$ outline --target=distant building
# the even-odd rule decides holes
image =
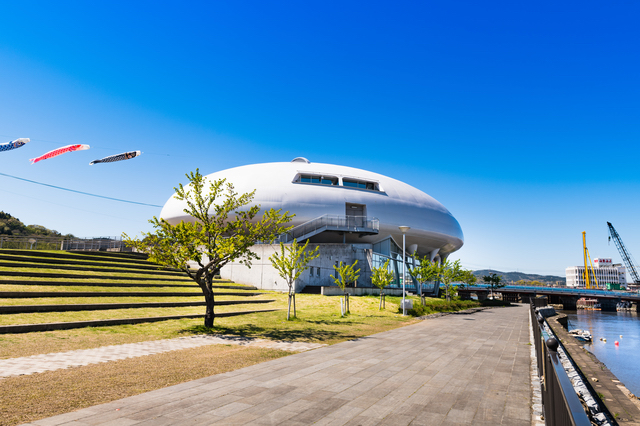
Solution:
[[[613,264],[611,258],[595,258],[593,272],[597,280],[598,288],[605,289],[608,287],[614,287],[618,285],[622,288],[627,288],[626,277],[626,268],[621,264]],[[566,287],[581,288],[586,288],[584,266],[571,266],[566,269]],[[596,285],[595,280],[592,279],[591,268],[589,268],[590,278],[590,283],[594,288]]]

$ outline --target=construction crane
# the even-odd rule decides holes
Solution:
[[[607,222],[610,234],[609,241],[613,238],[615,244],[635,284],[636,285],[640,285],[640,278],[638,274],[637,269],[631,255],[627,250],[622,241],[619,235],[611,223]]]
[[[598,287],[597,279],[594,271],[589,253],[586,244],[586,232],[582,231],[583,239],[583,243],[584,265],[584,272],[585,288],[590,289],[594,288],[597,289]],[[591,269],[591,274],[595,282],[595,285],[591,285],[589,270],[589,266]]]

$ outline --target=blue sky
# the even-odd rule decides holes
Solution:
[[[0,173],[111,197],[162,206],[186,173],[198,167],[204,174],[249,163],[284,161],[303,155],[313,162],[343,164],[378,172],[412,184],[442,202],[461,223],[466,245],[454,255],[467,267],[564,275],[565,267],[582,263],[581,231],[586,231],[591,256],[621,260],[613,244],[607,245],[607,220],[613,223],[631,252],[640,257],[638,145],[640,112],[638,3],[577,1],[520,4],[505,1],[395,2],[41,2],[26,1],[0,3],[4,31],[0,43],[0,143],[26,136],[33,141],[18,150],[0,153]],[[81,236],[107,236],[151,230],[146,221],[161,209],[109,201],[43,187],[0,175],[0,208],[26,222]],[[92,148],[30,165],[28,160],[61,145],[87,143]],[[89,166],[91,160],[130,150],[143,150],[143,156],[129,161]]]

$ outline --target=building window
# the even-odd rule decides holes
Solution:
[[[317,277],[320,277],[321,272],[320,267],[317,267]]]
[[[310,276],[313,277],[313,267],[309,267],[310,272]]]
[[[343,178],[343,186],[348,187],[378,191],[379,191],[378,183],[348,178]]]
[[[338,178],[333,176],[312,175],[310,174],[301,174],[296,182],[305,183],[315,184],[330,185],[338,185]]]

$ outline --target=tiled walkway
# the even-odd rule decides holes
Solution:
[[[449,315],[371,336],[281,358],[234,371],[205,378],[31,423],[37,425],[204,425],[214,424],[335,425],[527,425],[531,424],[530,360],[528,306],[518,306],[463,314]]]

